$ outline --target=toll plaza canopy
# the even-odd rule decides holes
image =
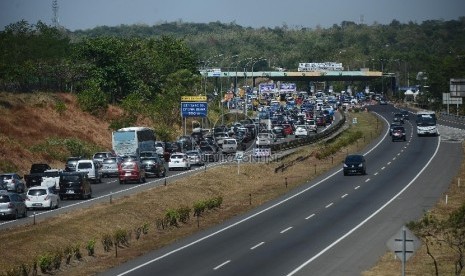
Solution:
[[[318,71],[296,72],[263,71],[251,72],[245,72],[237,71],[239,72],[215,71],[205,71],[201,72],[202,76],[209,78],[254,78],[252,79],[261,78],[266,78],[277,81],[367,81],[383,77],[392,77],[392,74],[375,71],[364,70],[362,71],[331,71]]]

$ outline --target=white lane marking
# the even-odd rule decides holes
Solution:
[[[294,194],[287,197],[276,203],[248,216],[238,221],[216,231],[210,234],[200,238],[188,244],[182,246],[146,262],[134,267],[119,274],[116,276],[122,276],[130,273],[148,265],[152,263],[167,257],[184,249],[192,246],[205,240],[209,238],[217,235],[238,225],[254,218],[261,214],[266,212],[291,200],[296,197],[301,195],[323,183],[341,172],[342,168],[336,171],[312,185]],[[382,138],[372,148],[363,154],[364,156],[369,154],[383,143],[387,136],[389,132],[387,130]],[[385,118],[381,116],[381,117],[388,125],[388,121]]]
[[[314,215],[315,217],[315,214],[311,214],[311,215],[305,218],[307,220],[313,217]]]
[[[294,227],[291,227],[293,226],[289,227],[285,229],[280,232],[282,234],[288,231]]]
[[[356,190],[360,188],[360,186],[356,186],[354,189]]]
[[[378,175],[378,172],[377,172],[373,174],[376,175],[374,176]]]
[[[388,162],[387,165],[390,165],[391,163],[392,162]]]
[[[331,207],[334,203],[331,203],[327,205],[324,207],[327,208]]]
[[[261,242],[257,244],[250,248],[250,250],[253,250],[264,244],[266,242]]]
[[[425,165],[411,181],[401,190],[383,205],[364,220],[357,225],[332,243],[321,251],[306,261],[285,276],[291,276],[297,273],[303,268],[329,250],[358,229],[375,216],[390,204],[412,185],[415,181],[423,172],[430,164],[434,158],[437,154],[441,143],[441,139],[439,136],[438,143],[436,149],[434,153]]]
[[[347,192],[346,194],[342,195],[341,198],[344,198],[348,196]]]
[[[382,167],[381,170],[384,170],[385,168],[386,167]]]
[[[219,265],[213,268],[213,270],[217,270],[230,262],[232,261],[230,260],[228,260]]]
[[[401,153],[396,154],[399,156],[400,156]]]
[[[364,181],[367,182],[368,182],[372,179],[369,178]]]
[[[395,157],[391,160],[396,160],[396,157]]]

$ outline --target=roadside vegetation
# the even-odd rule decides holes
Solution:
[[[90,275],[141,255],[145,252],[164,246],[189,235],[222,222],[238,214],[243,213],[283,194],[330,169],[339,166],[347,153],[356,152],[379,136],[382,128],[372,129],[378,119],[371,114],[358,110],[347,114],[349,123],[353,117],[358,117],[358,124],[352,125],[341,134],[325,142],[303,147],[275,162],[241,164],[238,175],[236,163],[201,170],[192,176],[174,181],[168,181],[166,185],[155,187],[145,192],[98,204],[94,207],[74,211],[34,224],[31,217],[31,224],[0,232],[1,247],[16,250],[2,250],[3,257],[0,261],[0,267],[4,268],[4,275],[21,275],[22,271],[46,273],[52,273],[56,275]],[[332,154],[323,155],[317,154],[330,147]],[[274,170],[284,164],[285,170]]]

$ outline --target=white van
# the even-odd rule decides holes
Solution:
[[[235,153],[237,150],[237,143],[236,139],[232,138],[225,138],[223,141],[222,148],[222,152],[227,154],[228,153]]]
[[[94,182],[101,183],[102,181],[98,163],[90,159],[82,159],[84,160],[79,160],[76,165],[76,171],[79,172],[86,172],[89,180]]]

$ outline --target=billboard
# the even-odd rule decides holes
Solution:
[[[274,92],[275,90],[275,84],[273,83],[260,83],[259,86],[259,92]]]

